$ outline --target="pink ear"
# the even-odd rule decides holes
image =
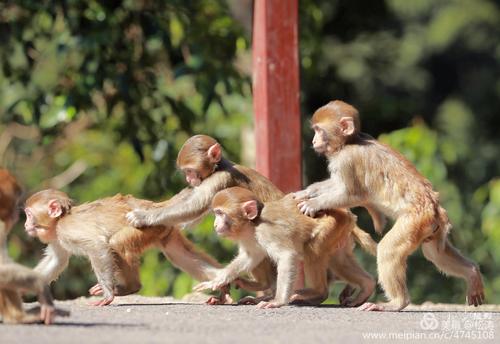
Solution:
[[[211,162],[216,163],[217,163],[221,160],[222,154],[221,147],[219,143],[215,143],[208,149],[207,154]]]
[[[353,134],[355,131],[355,125],[353,119],[350,117],[342,117],[339,122],[343,133],[345,136],[349,136]]]
[[[245,202],[242,206],[242,209],[246,217],[250,220],[254,220],[258,215],[258,206],[256,201],[254,200],[253,200]]]
[[[52,218],[56,218],[62,215],[63,211],[61,205],[59,201],[55,199],[53,199],[48,202],[48,215]]]

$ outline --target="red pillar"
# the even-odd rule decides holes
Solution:
[[[255,124],[256,148],[256,169],[266,176],[285,192],[295,191],[301,189],[301,126],[299,102],[298,24],[298,0],[254,0],[253,30],[253,100]]]

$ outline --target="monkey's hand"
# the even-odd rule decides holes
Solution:
[[[142,227],[152,225],[149,220],[148,216],[148,212],[145,210],[140,209],[136,209],[132,211],[131,211],[126,214],[126,217],[128,221],[132,226],[137,227]]]
[[[312,193],[309,189],[306,189],[299,191],[292,194],[294,199],[298,201],[301,201],[306,200],[312,197]]]
[[[89,294],[93,296],[103,295],[103,289],[101,285],[100,284],[96,284],[91,288],[89,290]]]
[[[210,280],[212,281],[208,281],[202,282],[198,284],[193,287],[193,291],[197,291],[200,292],[206,290],[210,290],[214,291],[217,290],[225,284],[220,284],[215,281],[217,280]]]
[[[56,314],[56,310],[54,306],[50,305],[42,304],[40,308],[40,319],[45,325],[49,325],[54,322],[54,318]]]
[[[301,201],[297,205],[300,211],[304,214],[310,217],[315,217],[316,213],[317,213],[321,210],[318,200],[318,198],[312,198],[310,199]]]
[[[232,280],[230,280],[228,275],[224,273],[225,274],[220,274],[212,280],[199,283],[199,284],[193,287],[193,290],[196,291],[211,290],[213,291],[221,289],[225,286],[232,282]]]
[[[285,304],[280,302],[273,300],[269,301],[262,301],[258,303],[256,307],[260,309],[264,309],[277,308],[281,307]]]

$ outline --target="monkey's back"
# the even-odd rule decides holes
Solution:
[[[371,138],[364,138],[360,143],[348,145],[337,155],[330,160],[329,171],[339,171],[339,164],[348,164],[352,170],[352,180],[346,180],[347,191],[356,195],[355,189],[361,188],[363,192],[376,202],[384,213],[394,218],[401,212],[412,211],[420,212],[433,210],[438,201],[438,193],[434,191],[429,180],[424,177],[409,160],[400,153],[389,146]]]
[[[121,251],[141,249],[142,250],[167,236],[174,227],[162,225],[140,228],[136,228],[130,225],[126,218],[127,213],[137,207],[143,207],[152,206],[153,202],[136,198],[130,195],[117,194],[117,195],[86,203],[72,207],[68,214],[61,218],[60,223],[65,229],[63,236],[71,241],[71,238],[76,238],[81,241],[90,236],[91,241],[96,239],[91,236],[99,235],[112,246],[117,242],[120,247],[115,247]],[[119,240],[114,239],[119,235]],[[58,229],[62,226],[58,225]]]
[[[255,170],[251,168],[241,165],[234,165],[235,169],[242,174],[248,178],[239,178],[236,176],[234,178],[238,184],[237,186],[244,187],[251,190],[257,197],[257,198],[263,202],[276,201],[281,199],[286,195],[267,178]]]
[[[259,226],[264,226],[262,235],[268,236],[271,240],[282,241],[286,241],[286,245],[289,246],[300,244],[300,248],[295,247],[300,250],[318,255],[331,253],[333,250],[343,246],[349,240],[352,228],[355,223],[355,216],[349,211],[345,209],[333,209],[316,218],[309,217],[301,213],[297,207],[297,203],[292,194],[289,194],[277,201],[265,202],[260,217]]]

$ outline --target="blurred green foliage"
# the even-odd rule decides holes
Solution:
[[[18,0],[0,3],[0,164],[15,172],[28,193],[50,186],[61,187],[80,203],[121,192],[151,199],[165,199],[183,187],[182,177],[175,169],[175,158],[180,145],[192,134],[205,133],[219,138],[231,160],[240,161],[242,146],[242,128],[252,124],[250,69],[250,37],[232,11],[248,2],[213,0],[183,1],[99,1],[95,0],[39,1]],[[314,109],[337,97],[356,105],[362,114],[363,130],[401,151],[433,182],[453,222],[452,242],[480,264],[484,274],[489,302],[500,302],[499,252],[500,242],[500,139],[497,132],[500,125],[500,4],[492,0],[424,0],[416,1],[394,0],[300,0],[301,103],[304,120],[304,172],[308,183],[326,177],[325,162],[309,150],[311,135],[307,122]],[[410,258],[408,280],[413,302],[463,302],[465,287],[461,281],[441,276],[419,253]],[[181,296],[190,291],[192,279],[171,266],[157,250],[145,253],[141,270],[142,294]],[[57,299],[85,295],[94,278],[85,259],[74,258],[53,289]],[[224,263],[234,255],[234,244],[214,236],[210,217],[185,234]],[[42,245],[27,238],[19,224],[10,239],[9,251],[14,258],[32,267],[40,256]],[[365,267],[375,275],[374,259],[358,251]],[[360,223],[366,229],[372,228],[366,213],[360,210]]]

